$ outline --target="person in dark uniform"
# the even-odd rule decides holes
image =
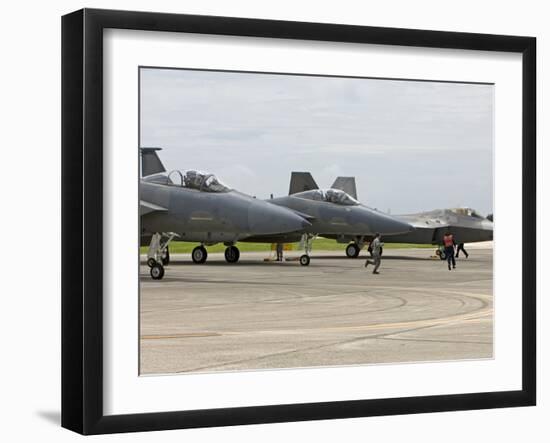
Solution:
[[[460,257],[459,256],[459,252],[462,251],[464,255],[465,255],[467,259],[469,255],[467,252],[464,247],[464,243],[459,243],[456,250],[456,258]]]
[[[448,230],[443,237],[443,243],[445,250],[445,254],[448,265],[449,272],[451,269],[451,263],[454,270],[456,268],[455,253],[455,243],[453,234]]]
[[[276,246],[277,261],[282,261],[283,259],[283,244],[281,243],[277,243]]]

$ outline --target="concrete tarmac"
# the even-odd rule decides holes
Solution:
[[[207,263],[200,265],[192,263],[189,254],[173,255],[163,280],[152,281],[142,256],[140,306],[140,373],[145,374],[224,371],[471,359],[484,359],[493,357],[493,296],[492,249],[469,249],[470,257],[457,259],[457,270],[448,271],[446,262],[431,258],[432,249],[389,249],[384,252],[379,275],[372,275],[372,267],[364,268],[365,256],[354,259],[345,258],[344,252],[313,252],[311,264],[305,267],[296,262],[264,262],[265,253],[242,253],[238,264],[226,264],[222,254],[210,254]],[[299,252],[287,252],[289,256],[298,256]]]

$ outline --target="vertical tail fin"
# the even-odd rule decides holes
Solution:
[[[155,147],[144,147],[140,148],[141,154],[141,169],[143,177],[159,173],[166,172],[165,168],[158,156],[157,152],[163,148]]]
[[[355,199],[357,199],[357,192],[356,188],[355,177],[337,177],[331,188],[341,190],[345,192]]]
[[[292,172],[291,177],[289,189],[289,195],[291,195],[300,192],[311,190],[318,189],[318,186],[309,172]]]

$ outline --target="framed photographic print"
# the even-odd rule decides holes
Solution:
[[[535,405],[536,398],[536,276],[535,77],[536,43],[535,38],[236,18],[84,9],[63,17],[62,26],[62,270],[62,426],[83,434],[93,434]]]

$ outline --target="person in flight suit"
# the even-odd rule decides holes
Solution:
[[[374,266],[373,274],[379,274],[378,270],[380,266],[381,262],[381,249],[383,245],[381,241],[381,237],[379,233],[376,233],[372,241],[371,242],[369,247],[372,251],[372,256],[373,260],[366,259],[365,266],[366,268],[369,264],[373,264]]]

